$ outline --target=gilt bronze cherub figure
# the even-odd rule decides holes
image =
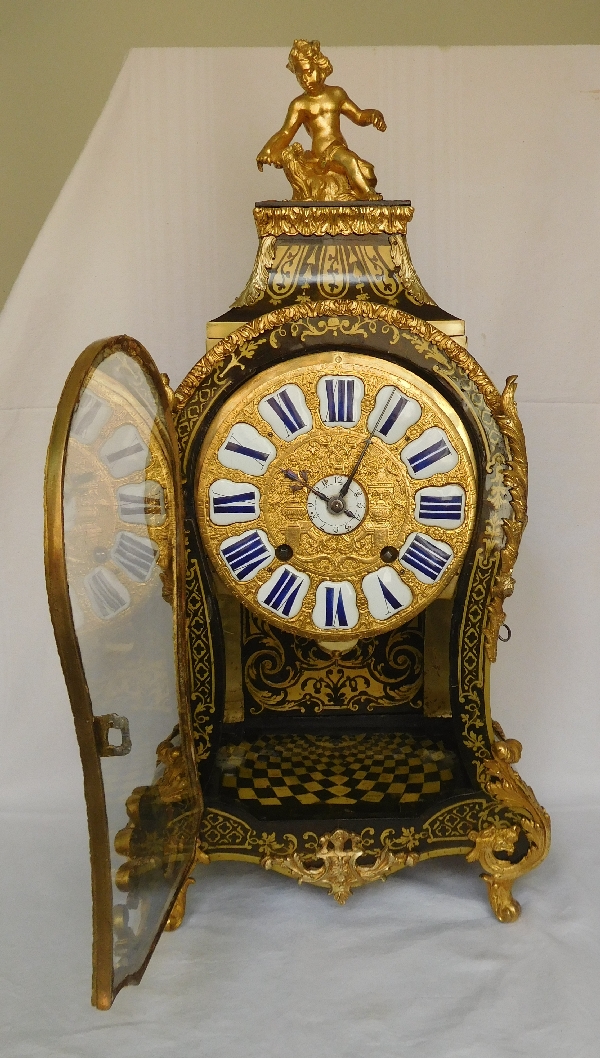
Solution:
[[[291,102],[283,127],[267,141],[256,159],[261,172],[264,164],[270,164],[283,169],[292,187],[294,200],[333,201],[378,200],[383,197],[374,190],[377,182],[373,165],[350,150],[341,132],[340,114],[361,126],[372,125],[382,133],[387,125],[381,112],[374,109],[361,110],[340,87],[324,85],[333,70],[331,63],[321,50],[319,41],[300,40],[294,40],[287,66],[295,75],[304,92]],[[311,149],[305,152],[299,142],[292,143],[293,138],[303,124],[311,138]]]

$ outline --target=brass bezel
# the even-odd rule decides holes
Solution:
[[[92,899],[93,949],[92,1004],[101,1009],[109,1009],[120,987],[140,980],[181,888],[194,863],[194,856],[182,872],[181,881],[140,969],[114,987],[112,910],[113,906],[109,833],[102,774],[91,699],[78,644],[69,597],[64,545],[63,491],[68,439],[71,422],[80,394],[90,373],[107,357],[118,350],[126,352],[148,373],[161,402],[172,453],[175,539],[173,548],[174,568],[173,631],[176,660],[180,733],[192,789],[200,814],[202,803],[192,752],[192,737],[187,705],[189,699],[185,615],[185,558],[182,527],[183,515],[177,438],[171,414],[169,396],[161,376],[147,350],[133,339],[120,336],[94,342],[81,353],[70,372],[59,400],[50,438],[45,469],[44,502],[44,541],[45,571],[50,613],[73,716],[82,764],[90,846]]]

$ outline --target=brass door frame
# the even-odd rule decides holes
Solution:
[[[45,471],[44,512],[45,516],[44,537],[45,571],[50,613],[73,716],[82,765],[90,844],[93,940],[92,1005],[108,1010],[122,985],[139,982],[186,878],[195,864],[193,856],[182,874],[181,881],[140,969],[126,979],[115,990],[113,963],[113,902],[108,821],[100,756],[114,753],[114,747],[106,745],[101,720],[111,719],[94,717],[90,693],[83,666],[70,603],[64,545],[63,491],[69,432],[79,396],[91,371],[119,348],[137,361],[149,375],[161,402],[173,455],[175,525],[180,529],[175,533],[174,634],[177,662],[177,685],[181,741],[188,760],[188,770],[200,815],[202,801],[191,750],[192,738],[189,720],[189,703],[185,613],[185,556],[183,542],[183,516],[177,439],[170,410],[170,393],[147,350],[127,335],[94,342],[82,352],[70,372],[59,401],[49,443]]]

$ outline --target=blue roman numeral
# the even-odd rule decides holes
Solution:
[[[428,538],[417,533],[408,548],[401,556],[402,563],[418,571],[433,583],[437,580],[453,556],[437,546]]]
[[[132,579],[141,583],[146,581],[155,564],[158,551],[158,546],[151,541],[129,532],[122,532],[118,534],[117,541],[111,552],[111,556]]]
[[[407,398],[402,395],[400,395],[398,400],[389,413],[384,422],[377,430],[376,432],[384,437],[386,437],[396,422],[399,416],[408,402]]]
[[[267,403],[278,417],[281,421],[291,436],[295,434],[306,425],[288,393],[284,388],[278,394],[267,398]]]
[[[451,454],[451,450],[442,438],[432,445],[412,455],[408,460],[412,470],[416,474],[447,456]]]
[[[232,440],[225,443],[225,449],[232,452],[251,458],[262,464],[266,463],[267,459],[269,458],[268,454],[249,448]]]
[[[244,535],[232,543],[224,545],[221,549],[221,554],[237,580],[241,581],[245,579],[260,566],[266,564],[266,560],[271,560],[271,554],[256,529]]]
[[[385,584],[379,576],[378,581],[384,600],[391,606],[392,610],[396,611],[402,608],[402,604]]]
[[[354,418],[354,379],[326,379],[326,391],[329,422],[352,422]]]
[[[440,497],[436,497],[429,495],[421,495],[419,498],[419,506],[418,517],[421,519],[434,519],[461,522],[462,514],[463,499],[462,495]]]
[[[285,617],[289,617],[292,608],[302,584],[302,578],[287,568],[283,568],[279,576],[271,590],[264,600],[264,605],[279,613]]]
[[[343,602],[343,598],[341,589],[327,586],[325,590],[325,608],[326,612],[325,617],[325,626],[329,628],[338,627],[348,627],[348,622]]]
[[[247,514],[257,516],[256,501],[256,496],[254,491],[249,491],[232,495],[212,496],[211,498],[214,514]]]

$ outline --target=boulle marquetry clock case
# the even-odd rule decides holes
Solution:
[[[438,306],[417,277],[405,235],[414,211],[409,201],[386,201],[377,194],[374,168],[351,151],[340,133],[339,116],[385,130],[380,111],[359,109],[341,89],[324,84],[332,69],[316,42],[296,41],[289,60],[304,92],[290,106],[285,123],[260,152],[257,163],[281,166],[293,187],[293,200],[257,203],[258,252],[248,284],[228,312],[207,324],[207,350],[174,394],[141,345],[125,335],[93,344],[77,360],[60,400],[49,451],[46,484],[46,565],[51,611],[80,743],[89,820],[94,904],[94,1004],[107,1008],[121,986],[139,981],[161,931],[180,926],[193,868],[220,859],[245,860],[326,890],[342,905],[355,889],[434,856],[461,855],[482,865],[493,912],[504,923],[519,917],[511,884],[542,861],[549,847],[549,819],[514,769],[521,749],[491,718],[488,685],[526,514],[527,466],[523,434],[515,404],[515,376],[500,393],[467,350],[464,323]],[[302,123],[313,139],[310,152],[292,141]]]

